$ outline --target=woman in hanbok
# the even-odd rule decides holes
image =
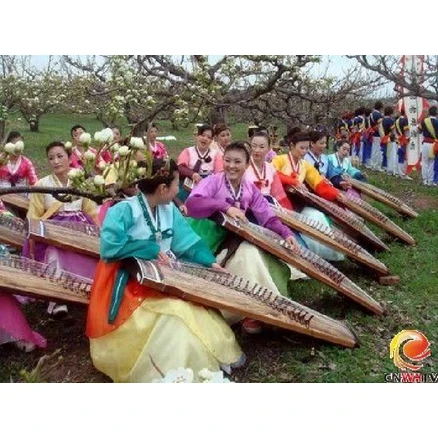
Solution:
[[[85,165],[84,160],[84,154],[86,150],[91,152],[97,157],[95,167],[97,173],[100,166],[106,163],[101,154],[98,158],[97,156],[97,150],[89,146],[87,150],[82,142],[81,137],[86,131],[84,127],[80,125],[74,125],[70,131],[73,142],[73,146],[71,152],[71,160],[70,167],[82,169]],[[108,160],[112,159],[111,158],[111,154],[105,154]]]
[[[175,257],[221,270],[210,250],[193,231],[172,201],[178,191],[179,178],[176,163],[172,161],[154,160],[152,178],[141,180],[138,185],[140,193],[117,204],[108,211],[101,232],[100,244],[101,258],[96,271],[89,304],[86,334],[90,339],[90,351],[94,366],[116,382],[149,382],[160,378],[160,372],[164,374],[180,367],[193,369],[195,377],[204,367],[214,371],[243,364],[244,357],[232,331],[219,312],[160,292],[152,288],[141,285],[123,269],[121,263],[123,259],[134,257],[144,260],[156,260],[164,262]]]
[[[323,176],[326,176],[328,168],[328,160],[325,154],[327,147],[327,134],[323,131],[312,131],[308,133],[310,142],[308,151],[304,157],[304,159],[314,166],[317,171]]]
[[[38,178],[35,168],[31,160],[26,157],[22,154],[24,148],[23,137],[19,132],[9,132],[9,134],[6,141],[5,152],[8,153],[7,163],[0,168],[0,187],[9,187],[32,186],[37,182]]]
[[[358,169],[351,164],[350,151],[351,147],[348,141],[344,140],[336,143],[334,147],[335,149],[335,153],[328,155],[328,166],[327,177],[336,188],[346,191],[353,196],[360,197],[360,194],[352,188],[350,183],[343,177],[345,176],[356,179],[363,182],[366,178],[364,174]]]
[[[266,156],[270,150],[270,139],[267,133],[260,132],[255,134],[254,134],[250,141],[250,147],[251,151],[250,164],[245,173],[245,178],[254,183],[264,196],[271,196],[276,199],[281,206],[292,211],[292,205],[285,192],[277,171],[272,164],[266,161]]]
[[[27,352],[33,351],[37,347],[46,348],[46,339],[31,329],[24,314],[21,309],[21,305],[18,299],[14,295],[0,291],[0,346],[13,341],[17,347]],[[8,257],[9,253],[5,245],[0,244],[0,257]],[[14,216],[8,212],[0,200],[0,215]]]
[[[274,158],[272,163],[279,173],[283,186],[288,185],[301,188],[303,190],[308,190],[308,188],[323,198],[330,201],[334,201],[340,192],[325,178],[316,170],[314,166],[304,159],[308,150],[310,138],[308,133],[303,132],[293,129],[288,133],[287,140],[290,150],[288,154],[280,155]],[[344,255],[327,247],[319,243],[315,240],[303,235],[303,239],[310,250],[327,260],[334,261],[344,260]],[[325,225],[331,228],[331,222],[325,214],[312,207],[305,206],[301,209],[300,213]]]
[[[213,128],[208,125],[202,125],[198,127],[196,139],[196,145],[185,149],[181,152],[178,158],[178,169],[181,182],[181,186],[177,197],[182,201],[187,200],[188,192],[182,186],[186,177],[192,179],[196,185],[204,178],[221,170],[222,166],[222,157],[217,149],[214,150],[210,147],[213,139]]]
[[[158,133],[158,126],[155,124],[151,124],[146,134],[146,138],[148,139],[149,150],[151,153],[154,159],[164,159],[168,157],[168,153],[166,148],[164,144],[156,140]]]
[[[239,221],[248,221],[246,214],[251,213],[259,225],[275,232],[292,245],[297,245],[291,229],[283,225],[272,210],[268,202],[254,184],[245,178],[245,172],[249,164],[250,156],[247,144],[242,142],[233,142],[226,148],[224,156],[224,171],[217,174],[211,175],[203,180],[194,188],[186,202],[189,216],[196,219],[207,219],[218,213],[223,213]],[[279,294],[289,295],[288,281],[308,276],[254,246],[244,240],[238,247],[234,254],[226,261],[225,268],[231,272],[249,278]],[[211,224],[210,230],[203,226],[204,221],[197,223],[193,221],[192,226],[198,234],[208,242],[210,247],[217,250],[227,234],[222,227],[209,220]],[[243,323],[244,329],[252,334],[260,331],[260,323],[246,318]],[[227,255],[225,249],[217,258],[223,260]]]
[[[68,202],[57,201],[50,193],[31,193],[28,215],[28,219],[62,221],[77,223],[98,224],[97,207],[95,203],[89,199],[80,197]],[[53,264],[59,269],[88,278],[93,278],[96,262],[93,258],[82,255],[42,243],[26,240],[23,250],[23,255],[48,264]],[[71,161],[71,155],[62,142],[52,142],[45,148],[49,164],[52,169],[52,173],[37,182],[36,187],[71,187],[71,182],[68,177]],[[60,306],[50,302],[48,313],[67,312],[65,304]]]

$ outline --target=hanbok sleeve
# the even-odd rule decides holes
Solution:
[[[97,206],[95,202],[87,198],[83,198],[82,205],[82,210],[91,217],[96,224],[99,224]]]
[[[186,206],[190,217],[197,218],[207,218],[218,212],[226,212],[231,205],[225,200],[220,198],[218,195],[219,190],[217,177],[213,175],[205,178],[196,185],[186,201]]]
[[[292,204],[288,198],[286,193],[281,182],[278,172],[275,172],[272,185],[271,188],[271,195],[279,202],[282,207],[291,210],[293,210]]]
[[[38,178],[35,167],[31,161],[25,157],[22,158],[25,158],[26,168],[25,177],[29,185],[31,186],[35,185],[38,180]]]
[[[272,161],[271,163],[275,168],[278,172],[278,175],[282,184],[282,185],[286,185],[299,186],[299,181],[297,174],[287,175],[285,172],[286,159],[287,155],[277,155]]]
[[[306,175],[305,180],[318,196],[330,201],[334,201],[340,192],[331,184],[324,178],[323,178],[315,168],[307,162],[303,162],[306,168]]]
[[[147,260],[156,259],[160,250],[159,245],[154,241],[146,239],[139,239],[135,240],[127,234],[129,230],[134,224],[131,206],[126,202],[121,202],[108,210],[101,230],[100,245],[100,252],[101,258],[107,262],[111,262],[131,257],[136,257],[140,259]]]
[[[289,228],[282,224],[271,208],[267,200],[263,196],[259,190],[255,188],[253,191],[251,200],[249,208],[252,212],[257,220],[258,224],[275,232],[285,238],[289,237],[293,234]]]
[[[196,234],[177,208],[174,205],[173,212],[173,227],[174,233],[172,239],[171,250],[177,257],[188,261],[197,263],[209,267],[217,261],[208,247],[200,237]]]
[[[214,162],[213,173],[215,174],[220,172],[223,171],[223,156],[219,153],[215,155]]]
[[[37,220],[41,218],[44,214],[45,213],[44,200],[44,194],[42,193],[31,193],[30,198],[29,206],[27,214],[27,218],[31,219],[35,219]],[[36,186],[40,186],[39,181],[38,183],[37,181]]]
[[[188,148],[186,148],[179,154],[177,165],[178,163],[178,170],[181,177],[187,177],[191,178],[195,172],[187,166],[189,166],[190,159],[189,155]]]

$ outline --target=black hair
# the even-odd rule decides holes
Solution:
[[[165,184],[169,188],[175,177],[175,172],[178,173],[178,168],[176,162],[172,159],[168,160],[158,159],[153,160],[152,172],[153,178],[145,178],[141,179],[138,183],[138,188],[142,193],[147,194],[153,194],[161,184]]]
[[[11,142],[16,139],[19,138],[23,138],[22,134],[20,132],[16,131],[11,131],[8,135],[6,142],[7,143]]]
[[[241,141],[235,141],[237,142],[233,142],[225,148],[224,155],[229,151],[240,151],[244,152],[246,159],[246,163],[249,163],[250,159],[249,145],[247,142]]]
[[[64,149],[68,156],[69,158],[71,155],[71,150],[66,148],[64,143],[61,141],[53,141],[46,146],[46,156],[48,156],[49,151],[55,147],[61,147]]]
[[[289,147],[291,143],[295,144],[301,141],[310,141],[310,136],[308,132],[302,132],[300,128],[296,127],[291,129],[290,129],[287,134],[286,139],[287,144]]]
[[[259,132],[255,132],[250,138],[250,140],[251,140],[256,137],[262,137],[267,140],[268,144],[269,147],[271,143],[271,139],[270,137],[266,132],[262,131],[257,131]]]
[[[213,136],[213,127],[207,124],[203,124],[197,128],[197,135],[201,135],[206,131],[210,130],[212,133]]]
[[[73,138],[73,133],[78,129],[83,129],[86,133],[86,129],[81,125],[74,125],[70,130],[71,137]]]
[[[344,139],[343,139],[336,141],[333,146],[334,151],[337,152],[340,148],[342,145],[347,144],[350,146],[350,150],[351,148],[351,146],[348,140]]]
[[[438,110],[437,106],[431,106],[428,111],[428,115],[431,116],[435,116],[433,117],[437,116]]]
[[[258,125],[256,126],[250,126],[247,131],[247,135],[249,139],[250,138],[256,133],[263,132],[268,134],[269,136],[269,129],[263,126],[258,126]]]
[[[230,130],[228,126],[224,123],[219,123],[215,125],[214,124],[214,128],[213,132],[214,136],[218,136],[221,132],[228,130]]]
[[[308,133],[309,139],[312,143],[315,143],[321,139],[328,136],[328,133],[323,129],[319,130],[313,130]]]
[[[384,110],[384,114],[385,116],[389,116],[393,114],[394,112],[394,108],[391,106],[386,106]]]
[[[381,110],[384,106],[382,102],[380,101],[376,101],[374,105],[374,108],[377,110]]]
[[[354,113],[355,117],[360,116],[365,114],[365,107],[361,106],[362,107],[357,108]]]

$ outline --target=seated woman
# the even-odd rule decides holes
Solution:
[[[182,184],[185,178],[189,178],[193,180],[195,184],[199,183],[205,177],[221,170],[222,160],[218,150],[212,150],[210,147],[213,136],[213,130],[211,126],[207,125],[202,125],[198,127],[196,139],[196,145],[185,149],[181,152],[178,158],[178,170]],[[188,192],[183,188],[181,183],[181,187],[178,196],[181,201],[185,201],[188,196]]]
[[[37,346],[42,348],[46,347],[46,340],[39,334],[31,329],[21,309],[20,298],[0,290],[0,346],[13,341],[17,347],[27,352],[33,351]],[[0,257],[7,257],[9,254],[7,246],[0,244]],[[0,215],[14,216],[8,212],[0,200]]]
[[[351,184],[342,177],[345,175],[358,180],[362,181],[366,179],[365,175],[358,169],[351,164],[350,151],[351,148],[349,142],[345,140],[342,140],[335,143],[334,147],[335,149],[335,153],[328,156],[328,166],[327,177],[337,189],[348,191],[355,196],[360,196],[357,191],[351,188]]]
[[[28,215],[28,219],[65,221],[78,223],[98,224],[97,207],[94,202],[86,198],[78,198],[68,202],[57,201],[51,194],[31,193]],[[38,242],[32,242],[26,240],[23,250],[23,255],[42,262],[55,264],[58,269],[65,270],[84,277],[93,278],[96,261],[89,257]],[[37,182],[36,187],[69,187],[71,183],[67,175],[70,169],[71,155],[62,142],[55,142],[49,144],[46,148],[46,152],[49,164],[52,169],[52,173]],[[66,312],[66,306],[57,306],[50,302],[48,313]]]
[[[315,168],[322,176],[326,176],[328,168],[328,159],[325,153],[327,146],[327,134],[323,131],[309,131],[309,137],[310,143],[309,148],[304,158],[308,162],[315,167]]]
[[[32,186],[37,182],[38,178],[34,165],[28,158],[22,155],[22,152],[24,148],[23,137],[19,132],[14,131],[9,133],[5,144],[9,143],[15,146],[14,150],[8,153],[8,158],[6,164],[0,168],[0,187],[28,186]]]
[[[282,207],[292,210],[292,205],[285,192],[277,171],[273,165],[266,161],[266,156],[270,150],[270,139],[267,133],[259,132],[254,134],[250,141],[251,154],[250,163],[245,173],[245,178],[254,183],[264,196],[271,196],[277,200]]]
[[[149,149],[154,159],[164,159],[169,156],[166,148],[164,144],[156,140],[158,133],[158,125],[152,123],[146,133],[146,139],[148,140],[145,144],[149,145]]]
[[[71,160],[70,167],[75,168],[84,168],[84,154],[86,150],[90,151],[97,156],[97,150],[91,147],[86,149],[81,140],[81,136],[87,132],[84,127],[80,125],[74,125],[70,131],[73,142],[73,146],[71,152]],[[98,173],[99,166],[105,163],[104,159],[101,154],[97,159],[95,164],[95,168]],[[107,158],[109,156],[106,154]],[[110,159],[110,157],[106,159]]]
[[[267,128],[263,126],[254,125],[248,127],[247,134],[248,141],[250,141],[254,134],[257,133],[263,133],[268,135],[269,138],[269,133],[268,128]],[[267,162],[272,162],[272,159],[277,156],[277,153],[271,148],[265,157]]]
[[[297,129],[293,129],[288,133],[287,140],[290,150],[288,154],[280,155],[274,158],[272,163],[279,173],[283,186],[289,185],[308,190],[306,184],[319,196],[330,201],[334,201],[339,193],[337,189],[323,177],[319,173],[312,164],[303,159],[308,150],[310,138],[308,133],[301,132]],[[313,239],[303,235],[302,237],[309,249],[327,260],[334,261],[344,260],[344,256],[339,252],[333,250],[319,243]],[[305,206],[300,213],[321,223],[330,227],[331,223],[326,215],[314,208]]]
[[[224,156],[224,172],[212,175],[201,181],[193,190],[186,202],[189,216],[196,219],[204,219],[209,218],[219,212],[225,213],[233,219],[247,221],[246,214],[251,212],[258,224],[275,232],[281,236],[292,245],[296,244],[292,231],[281,223],[257,187],[244,177],[245,172],[249,164],[250,155],[245,142],[233,142],[226,148]],[[225,268],[231,272],[248,278],[280,294],[289,295],[288,284],[288,279],[308,278],[305,274],[271,256],[250,243],[245,241],[240,244],[235,252],[226,262]],[[224,239],[227,233],[212,221],[208,221],[211,225],[208,229],[202,221],[192,221],[191,225],[199,235],[217,249]],[[261,329],[252,327],[247,331],[255,332]],[[226,254],[221,253],[225,258]]]
[[[223,123],[219,123],[214,126],[213,134],[214,132],[214,139],[212,143],[210,148],[214,151],[218,152],[217,162],[214,171],[216,173],[223,170],[223,157],[225,149],[231,142],[231,132],[229,127]]]
[[[158,369],[165,374],[170,370],[180,367],[191,368],[196,376],[204,367],[216,372],[223,366],[232,366],[244,358],[234,334],[218,311],[200,306],[141,285],[133,278],[129,278],[126,271],[121,268],[121,260],[133,257],[146,260],[166,261],[174,256],[209,267],[220,269],[212,253],[191,228],[171,201],[178,191],[178,173],[175,161],[154,160],[153,175],[150,179],[142,179],[137,186],[141,193],[117,204],[108,211],[101,232],[101,259],[96,270],[90,301],[86,332],[90,340],[90,351],[94,366],[117,382],[150,382],[160,377]],[[113,292],[120,292],[121,300],[114,300],[115,306],[111,305]]]

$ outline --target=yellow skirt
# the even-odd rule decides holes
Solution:
[[[228,366],[240,361],[243,355],[233,332],[216,310],[203,308],[182,300],[162,298],[147,298],[132,314],[129,319],[113,331],[103,336],[90,339],[90,351],[93,362],[96,368],[110,377],[116,382],[150,382],[161,377],[171,370],[181,367],[193,369],[196,382],[198,372],[204,368],[214,371],[219,371],[221,366]]]

